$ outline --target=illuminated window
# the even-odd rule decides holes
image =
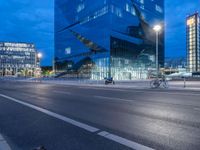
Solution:
[[[134,7],[129,5],[130,4],[126,3],[126,7],[125,7],[127,12],[128,12],[135,16],[136,14],[136,12]]]
[[[158,5],[156,3],[155,7],[156,11],[161,12],[159,13],[163,13],[163,9]]]
[[[69,47],[65,49],[65,54],[69,55],[70,53],[71,55],[71,48]]]
[[[79,4],[77,8],[77,12],[78,12],[82,11],[85,7],[86,6],[82,3],[80,4]]]
[[[143,4],[144,4],[144,0],[140,0],[140,3]]]
[[[195,23],[195,19],[193,18],[189,18],[191,19],[187,20],[187,25],[190,26],[194,24]]]

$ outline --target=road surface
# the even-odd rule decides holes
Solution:
[[[142,149],[147,150],[153,149],[168,150],[172,149],[177,150],[200,150],[200,91],[155,89],[136,89],[132,88],[128,89],[98,87],[59,85],[36,83],[32,83],[0,81],[0,132],[13,150],[31,150],[35,147],[42,145],[48,150],[121,150]]]

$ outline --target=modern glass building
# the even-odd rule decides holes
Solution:
[[[28,75],[32,76],[37,66],[36,55],[36,50],[34,44],[26,43],[16,43],[4,42],[0,42],[0,74],[1,76],[10,75],[16,75],[19,73],[20,73],[26,72],[26,75]]]
[[[164,27],[164,0],[95,0],[95,2],[92,0],[55,0],[55,62],[56,72],[65,77],[95,79],[99,80],[108,77],[112,77],[116,80],[129,80],[137,78],[147,78],[150,71],[155,70],[156,35],[153,29],[154,24],[160,24]],[[161,31],[159,37],[159,63],[161,67],[164,65],[164,30]]]
[[[192,15],[187,17],[187,61],[188,71],[191,72],[200,72],[200,18],[198,13],[196,13]]]

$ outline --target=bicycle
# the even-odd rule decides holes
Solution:
[[[151,88],[157,88],[161,87],[161,84],[164,88],[168,88],[169,86],[168,81],[164,78],[160,79],[156,79],[151,81],[150,84]]]

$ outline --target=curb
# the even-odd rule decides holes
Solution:
[[[10,146],[8,144],[1,134],[0,135],[0,150],[11,150]]]
[[[120,86],[114,86],[110,85],[112,86],[101,84],[97,84],[83,83],[85,82],[81,83],[72,83],[70,82],[66,83],[62,81],[54,82],[56,81],[48,81],[44,80],[46,81],[42,81],[42,83],[49,84],[58,85],[75,86],[79,86],[96,87],[110,87],[114,89],[122,88],[123,89],[132,89],[130,88],[139,89],[150,89],[150,87],[146,85],[148,84],[146,83],[145,84],[141,86],[142,85],[136,85],[138,83],[137,81],[135,85],[134,84],[133,82],[133,85],[129,84],[128,85],[118,84]],[[181,88],[180,83],[178,86],[170,85],[169,83],[169,88],[167,89],[176,90],[185,90],[196,91],[200,91],[200,86],[198,87],[191,87],[191,85],[188,85],[188,86],[184,88],[183,85]],[[33,81],[27,80],[17,80],[15,81],[19,82],[36,83],[38,83]],[[147,82],[149,81],[145,81]],[[182,83],[181,84],[182,86]]]
[[[72,83],[57,82],[53,82],[43,81],[42,83],[48,84],[61,85],[66,85],[71,86],[69,85],[77,86],[81,86],[96,87],[110,87],[114,89],[122,88],[123,89],[129,89],[133,88],[140,89],[152,89],[148,86],[146,85],[148,84],[140,86],[138,85],[130,85],[130,84],[128,85],[118,84],[119,86],[112,85],[96,84],[80,84],[74,83],[76,84]],[[200,87],[193,87],[187,86],[189,87],[184,87],[178,86],[178,87],[171,85],[170,84],[168,89],[175,90],[187,90],[200,91]]]

